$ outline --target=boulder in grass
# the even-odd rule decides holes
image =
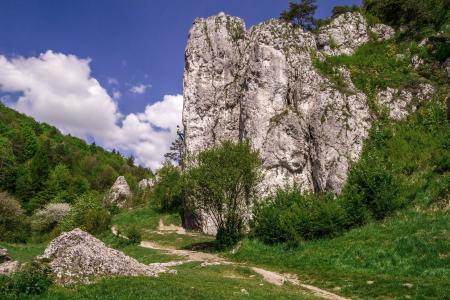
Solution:
[[[119,176],[104,199],[104,206],[107,207],[113,207],[115,206],[121,208],[125,207],[126,204],[128,200],[132,197],[132,193],[130,188],[124,176]]]

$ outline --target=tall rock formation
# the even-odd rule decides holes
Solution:
[[[206,19],[196,19],[190,32],[185,57],[183,125],[185,129],[186,152],[194,153],[226,140],[249,139],[254,148],[259,149],[265,171],[263,186],[264,192],[272,191],[279,186],[296,183],[305,191],[330,191],[339,194],[345,182],[350,163],[358,159],[374,117],[370,111],[366,95],[355,88],[346,69],[340,70],[348,86],[344,89],[336,86],[316,70],[313,63],[315,57],[322,59],[326,56],[346,54],[350,55],[360,46],[368,41],[371,32],[377,35],[379,39],[390,39],[395,32],[389,26],[379,24],[370,28],[360,13],[349,13],[339,16],[317,33],[306,32],[279,20],[270,20],[246,30],[243,19],[220,14]],[[410,107],[409,102],[398,107],[392,104],[396,111],[395,116],[403,116]],[[207,222],[203,219],[203,231],[212,232],[204,227]],[[395,98],[384,97],[387,101]]]

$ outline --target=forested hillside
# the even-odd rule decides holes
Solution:
[[[138,181],[150,175],[150,170],[135,166],[132,157],[127,158],[115,151],[110,152],[93,144],[89,144],[78,138],[63,134],[56,128],[45,123],[39,123],[32,119],[0,104],[0,190],[5,190],[20,200],[22,206],[29,214],[50,202],[72,204],[79,195],[92,191],[102,192],[109,189],[119,175],[124,175],[132,188],[137,186]]]

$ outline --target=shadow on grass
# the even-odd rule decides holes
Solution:
[[[189,244],[181,248],[185,250],[198,251],[210,253],[216,253],[220,251],[215,240],[211,241],[205,242],[197,242]]]

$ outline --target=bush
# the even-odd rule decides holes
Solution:
[[[58,225],[62,222],[65,216],[69,213],[71,208],[69,204],[65,203],[52,203],[47,205],[46,205],[44,209],[36,211],[36,212],[32,218],[31,223],[31,228],[33,232],[40,233],[47,233],[54,229]]]
[[[111,219],[110,213],[102,206],[102,199],[100,195],[93,193],[87,193],[78,198],[67,216],[61,224],[61,230],[68,231],[79,228],[93,234],[98,234],[107,230],[109,230]]]
[[[270,197],[256,206],[252,223],[252,235],[264,242],[270,244],[283,243],[291,245],[297,245],[306,240],[334,237],[342,232],[346,226],[346,212],[330,194],[303,194],[295,187],[291,188],[279,189],[275,195]]]
[[[28,237],[28,226],[26,218],[22,209],[19,202],[13,197],[6,192],[0,192],[0,240],[10,242],[25,242]]]
[[[140,243],[142,240],[142,236],[140,232],[138,227],[134,225],[131,225],[126,231],[126,235],[128,238],[129,243],[134,244],[140,244]]]
[[[179,211],[181,206],[182,200],[182,185],[181,174],[179,168],[173,165],[168,161],[166,161],[161,169],[158,170],[157,175],[157,180],[153,188],[151,194],[152,200],[159,208],[163,212],[174,212]]]
[[[238,242],[244,232],[245,224],[257,195],[256,187],[261,179],[259,153],[251,149],[250,144],[246,142],[235,143],[231,142],[225,142],[218,146],[198,154],[185,174],[186,200],[186,207],[193,211],[202,211],[210,216],[218,230],[216,237],[217,243],[220,248],[231,246]]]
[[[32,296],[44,294],[52,284],[51,276],[51,269],[47,265],[34,261],[25,266],[23,269],[9,277],[0,277],[0,296],[17,299],[27,295]]]
[[[403,181],[385,164],[380,164],[380,160],[368,157],[360,161],[350,172],[346,186],[341,197],[341,202],[343,206],[348,212],[350,220],[350,225],[362,225],[372,218],[377,220],[381,220],[406,204],[403,192]]]
[[[380,19],[384,23],[395,26],[407,26],[411,29],[419,30],[422,27],[432,27],[437,30],[445,22],[450,6],[450,2],[447,0],[418,0],[414,1],[408,0],[364,0],[363,6],[367,11]]]

